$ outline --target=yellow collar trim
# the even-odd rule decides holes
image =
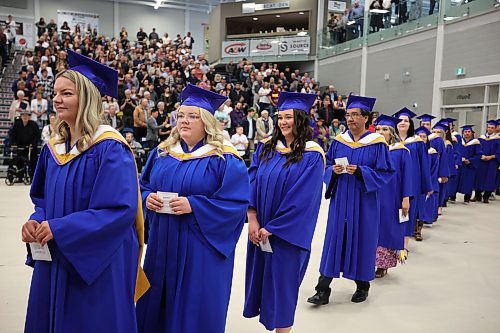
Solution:
[[[473,139],[468,142],[465,142],[464,138],[462,141],[463,146],[469,146],[476,145],[480,145],[480,141],[477,139]]]
[[[409,152],[411,151],[406,147],[405,146],[404,144],[400,143],[396,143],[394,144],[389,146],[389,149],[390,151],[403,149]]]
[[[190,153],[185,153],[182,149],[180,142],[179,142],[168,150],[168,154],[180,161],[199,159],[208,157],[213,156],[217,156],[217,151],[214,146],[207,144],[194,151]],[[237,150],[230,142],[225,140],[223,147],[223,154],[229,154],[233,155],[241,160],[242,159]],[[163,151],[158,151],[158,154],[161,155]]]
[[[338,135],[333,139],[348,146],[352,148],[358,148],[380,143],[382,143],[388,146],[387,142],[386,142],[384,137],[381,135],[376,133],[372,133],[368,135],[360,140],[356,142],[355,143],[349,135],[347,131],[343,133]]]
[[[324,150],[316,142],[312,141],[307,141],[306,144],[305,151],[313,152],[317,152],[320,153],[323,159],[324,165],[326,168],[326,158]],[[280,141],[278,141],[276,147],[276,151],[281,154],[287,154],[291,152],[291,150],[289,147],[285,147],[283,143]],[[259,141],[264,144],[271,140],[271,137]]]
[[[407,138],[407,139],[400,143],[404,144],[407,144],[417,142],[423,142],[423,140],[417,135],[415,135],[415,136]]]
[[[437,154],[437,151],[433,148],[432,147],[428,149],[428,153],[431,154]]]

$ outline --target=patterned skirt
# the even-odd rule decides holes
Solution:
[[[377,268],[386,269],[394,267],[398,266],[397,265],[398,255],[398,251],[379,246],[377,247],[376,256],[376,264]]]

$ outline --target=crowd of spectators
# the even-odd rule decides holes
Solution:
[[[22,57],[20,75],[11,85],[15,97],[10,108],[10,119],[15,122],[25,110],[30,112],[32,122],[36,123],[42,132],[43,143],[47,142],[54,133],[50,120],[54,111],[52,101],[55,77],[58,73],[67,69],[66,51],[71,49],[119,71],[118,100],[108,97],[102,98],[105,117],[109,124],[129,137],[129,142],[139,143],[145,150],[155,147],[159,141],[166,139],[175,123],[175,111],[179,104],[179,96],[186,84],[190,83],[229,97],[215,114],[225,132],[227,139],[232,141],[248,160],[256,142],[270,136],[276,124],[276,106],[281,90],[312,93],[318,96],[311,114],[311,127],[316,128],[318,120],[322,119],[320,128],[315,130],[315,140],[327,149],[334,133],[338,133],[345,124],[345,97],[338,93],[334,86],[329,86],[323,93],[313,77],[289,66],[269,63],[255,64],[246,58],[232,61],[218,71],[209,64],[204,54],[194,55],[192,49],[194,38],[189,32],[183,38],[179,33],[172,39],[167,32],[160,36],[154,28],[148,35],[141,27],[132,39],[126,28],[122,26],[119,38],[106,38],[90,27],[69,27],[66,22],[59,29],[52,19],[47,24],[42,18],[37,22],[38,38],[34,50],[27,50]]]

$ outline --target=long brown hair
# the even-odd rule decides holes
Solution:
[[[299,162],[303,157],[306,146],[306,142],[312,139],[312,130],[310,126],[310,122],[309,115],[304,111],[297,109],[293,109],[294,113],[294,124],[292,132],[294,136],[294,139],[290,146],[291,152],[287,154],[284,167],[288,167],[291,163]],[[266,142],[259,158],[260,159],[265,162],[272,158],[276,152],[276,147],[279,140],[285,141],[285,138],[280,129],[279,126],[275,126],[270,140]]]

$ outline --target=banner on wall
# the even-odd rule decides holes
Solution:
[[[222,57],[241,57],[248,56],[249,54],[250,45],[249,40],[232,40],[230,41],[223,41],[222,44]]]
[[[281,37],[279,45],[279,55],[305,54],[309,54],[310,48],[310,36],[297,36],[295,37]]]
[[[29,22],[22,22],[14,18],[16,25],[16,47],[21,48],[34,48],[34,37],[33,30],[34,32],[34,27],[33,23]],[[0,25],[5,27],[6,23],[6,20],[0,20]]]
[[[279,46],[279,38],[268,38],[264,39],[250,39],[250,56],[257,56],[276,55],[278,54]]]
[[[60,28],[63,24],[66,21],[73,32],[77,24],[79,25],[81,30],[83,34],[87,30],[87,26],[90,24],[92,31],[95,27],[99,33],[99,14],[77,12],[62,10],[58,10],[57,15],[58,13],[58,27]]]
[[[231,57],[258,56],[267,56],[271,55],[275,56],[282,55],[309,54],[310,50],[310,36],[292,36],[288,37],[271,38],[259,39],[252,39],[240,40],[222,41],[222,58]]]

